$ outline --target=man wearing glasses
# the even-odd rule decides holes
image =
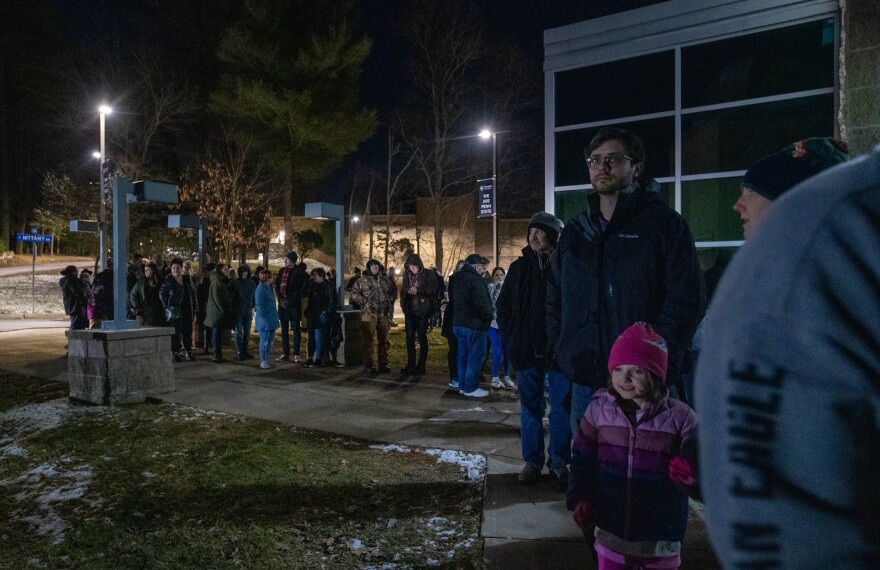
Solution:
[[[705,295],[694,241],[684,219],[660,198],[656,182],[644,177],[645,148],[638,136],[620,128],[602,128],[584,151],[594,192],[588,195],[586,209],[565,226],[551,261],[547,290],[547,320],[548,352],[559,368],[572,382],[571,425],[574,434],[594,391],[606,385],[608,357],[612,344],[623,330],[639,320],[649,323],[667,342],[669,358],[668,386],[677,385],[683,350],[690,344],[693,333],[705,310]]]

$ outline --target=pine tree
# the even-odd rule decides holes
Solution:
[[[252,136],[261,158],[271,164],[281,177],[285,236],[292,236],[291,222],[294,193],[299,184],[317,181],[373,133],[376,113],[360,108],[358,101],[358,78],[361,65],[371,50],[371,40],[352,29],[353,16],[350,2],[323,2],[316,0],[246,2],[245,16],[227,31],[217,55],[226,66],[220,88],[211,95],[211,108],[216,112],[236,119],[238,128]]]

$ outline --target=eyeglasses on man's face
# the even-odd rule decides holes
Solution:
[[[597,155],[592,155],[585,158],[589,169],[597,169],[601,167],[612,169],[624,163],[625,160],[634,161],[634,159],[628,156],[621,154],[613,154],[605,156]]]

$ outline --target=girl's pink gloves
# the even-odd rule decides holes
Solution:
[[[687,486],[692,486],[695,482],[692,468],[689,461],[679,456],[671,458],[669,465],[669,475],[671,480],[676,483]]]

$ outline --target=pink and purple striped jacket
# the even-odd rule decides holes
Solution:
[[[686,529],[688,509],[688,494],[669,479],[669,459],[680,454],[684,443],[696,438],[697,416],[686,404],[666,396],[646,407],[643,415],[637,423],[634,416],[628,416],[618,403],[618,397],[607,389],[600,389],[584,414],[574,439],[567,502],[568,509],[572,509],[582,500],[590,504],[598,527],[628,541],[682,541]]]

